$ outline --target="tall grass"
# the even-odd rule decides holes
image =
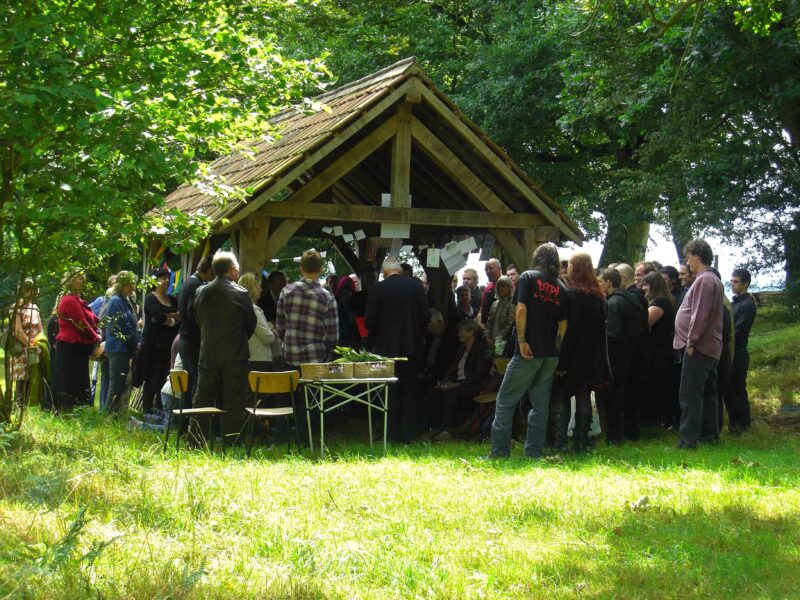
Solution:
[[[226,455],[187,452],[162,454],[157,438],[85,411],[72,418],[52,417],[33,409],[26,429],[14,439],[0,468],[0,596],[40,598],[357,598],[792,597],[800,587],[800,478],[797,437],[762,429],[691,454],[676,450],[671,435],[620,448],[601,448],[590,455],[529,462],[519,457],[498,464],[479,459],[488,447],[462,444],[416,445],[392,450],[387,457],[369,457],[367,446],[346,443],[332,448],[334,459],[322,462],[303,456],[260,450],[249,460],[238,449]]]

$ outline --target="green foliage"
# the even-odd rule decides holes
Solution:
[[[55,1],[0,6],[0,66],[5,74],[0,85],[0,156],[3,163],[0,214],[5,262],[23,274],[50,275],[75,265],[91,269],[99,266],[111,255],[136,252],[139,239],[153,227],[165,227],[179,247],[189,247],[204,235],[209,225],[201,216],[190,219],[173,213],[153,224],[142,221],[144,212],[160,204],[169,189],[182,181],[200,179],[225,203],[227,198],[225,182],[208,181],[202,162],[231,149],[237,141],[268,135],[264,120],[291,103],[300,101],[322,73],[320,62],[289,59],[283,55],[278,38],[279,26],[261,19],[261,10],[276,10],[285,3],[277,1],[182,0],[170,3],[113,1],[104,3]]]

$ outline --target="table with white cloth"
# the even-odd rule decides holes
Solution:
[[[311,412],[314,408],[319,411],[320,429],[320,457],[324,456],[325,449],[324,440],[324,419],[326,414],[349,403],[354,402],[367,406],[370,448],[373,444],[372,419],[373,408],[383,414],[383,449],[385,455],[387,442],[387,432],[389,397],[389,385],[398,381],[396,377],[374,378],[322,379],[300,379],[299,383],[303,384],[310,449],[314,451],[311,427]]]

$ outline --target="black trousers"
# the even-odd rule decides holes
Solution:
[[[249,360],[241,361],[199,361],[198,382],[193,404],[193,408],[218,407],[225,411],[220,420],[223,435],[226,443],[235,443],[243,430],[247,419],[247,414],[245,410],[248,400],[248,384]],[[198,418],[197,425],[200,434],[206,439],[209,434],[208,427],[208,419]]]
[[[403,443],[410,442],[416,434],[418,429],[418,419],[416,401],[420,364],[416,359],[411,358],[407,361],[399,361],[395,363],[395,375],[399,380],[390,394],[388,418],[388,436],[391,441]]]
[[[723,349],[717,368],[717,395],[718,399],[717,414],[717,432],[721,431],[723,427],[723,399],[729,395],[729,383],[732,366],[730,349]]]
[[[191,407],[192,401],[196,391],[198,378],[199,356],[199,344],[192,341],[186,340],[181,337],[178,342],[178,352],[181,358],[184,370],[186,370],[189,376],[189,392],[187,395],[186,402]]]
[[[717,369],[718,360],[704,354],[695,349],[691,357],[684,351],[679,397],[682,412],[680,424],[680,440],[682,444],[691,447],[695,447],[699,441],[714,441],[718,439]]]
[[[622,443],[625,432],[626,414],[626,389],[630,375],[633,359],[633,349],[631,343],[617,338],[608,338],[608,350],[612,379],[610,384],[597,393],[596,398],[601,427],[607,442],[612,443]]]
[[[749,354],[746,348],[736,348],[727,387],[723,396],[725,407],[729,415],[729,427],[733,428],[748,429],[751,424],[751,411],[746,384],[750,360]]]

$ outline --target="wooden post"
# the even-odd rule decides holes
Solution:
[[[399,107],[397,115],[397,130],[392,141],[391,174],[391,207],[410,207],[410,176],[411,154],[411,133],[413,117],[410,104],[404,103]]]
[[[240,269],[242,273],[247,272],[261,273],[266,263],[269,223],[269,218],[259,213],[254,213],[248,217],[240,232],[239,255]]]

